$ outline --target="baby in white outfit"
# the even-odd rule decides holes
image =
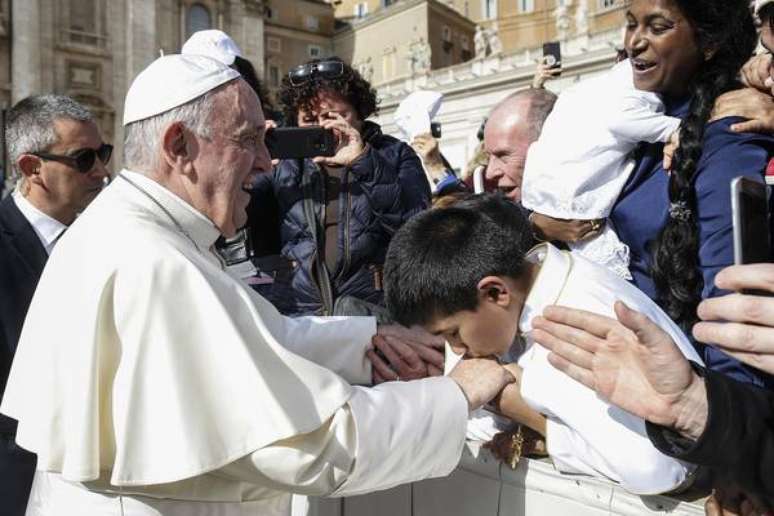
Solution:
[[[624,60],[602,75],[580,82],[562,93],[544,124],[540,138],[529,147],[522,185],[522,205],[532,211],[555,218],[564,219],[594,220],[607,218],[635,165],[630,155],[640,142],[668,142],[679,127],[681,119],[663,115],[665,105],[657,94],[635,89],[630,61]],[[605,224],[600,234],[590,239],[568,244],[572,251],[609,268],[624,279],[632,279],[629,270],[629,249],[619,238],[610,224]]]

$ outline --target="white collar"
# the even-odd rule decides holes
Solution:
[[[152,179],[140,173],[134,172],[124,168],[120,173],[126,177],[130,182],[139,187],[168,211],[173,218],[172,222],[180,225],[182,229],[201,250],[208,250],[222,234],[212,221],[184,200]]]
[[[526,261],[540,265],[540,269],[524,303],[519,321],[519,330],[522,335],[531,331],[533,318],[540,315],[547,306],[555,304],[566,286],[572,266],[572,260],[570,253],[560,250],[549,243],[542,243],[532,248],[525,257]]]
[[[31,225],[41,242],[47,253],[50,253],[58,239],[67,228],[66,225],[46,214],[36,207],[17,190],[12,193],[12,197],[18,209]]]

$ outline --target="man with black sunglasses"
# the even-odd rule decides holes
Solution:
[[[68,97],[53,95],[29,97],[20,101],[8,113],[5,137],[11,164],[20,180],[15,191],[0,202],[0,398],[3,393],[25,316],[44,266],[53,248],[66,229],[102,189],[107,175],[106,167],[113,147],[103,142],[93,116],[87,109]],[[16,421],[0,414],[0,503],[5,515],[14,516],[24,514],[35,468],[36,456],[15,445]]]

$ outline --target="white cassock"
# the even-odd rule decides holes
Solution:
[[[220,234],[212,222],[161,186],[139,174],[123,171],[77,220],[59,242],[46,267],[29,310],[0,411],[19,420],[17,443],[38,454],[38,466],[27,515],[96,514],[166,515],[289,515],[290,492],[314,495],[353,495],[452,472],[461,455],[468,409],[464,395],[452,379],[438,378],[366,388],[349,385],[370,382],[370,368],[364,354],[376,327],[372,318],[292,319],[280,315],[269,303],[226,272],[211,247]]]

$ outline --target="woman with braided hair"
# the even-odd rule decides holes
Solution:
[[[739,118],[711,119],[715,101],[721,94],[742,87],[736,80],[740,69],[751,56],[756,43],[756,34],[748,0],[633,0],[627,13],[626,48],[632,64],[635,84],[638,89],[659,93],[663,97],[667,115],[681,118],[680,145],[674,154],[669,172],[663,168],[663,144],[644,144],[637,152],[637,164],[609,217],[621,240],[629,246],[631,253],[630,270],[635,284],[664,308],[688,332],[697,318],[696,307],[702,299],[723,294],[714,284],[715,273],[733,263],[732,226],[729,182],[739,175],[761,181],[774,144],[772,137],[750,133],[734,133],[729,129]],[[714,348],[697,344],[708,366],[741,381],[771,387],[774,381],[764,373],[744,365]]]

